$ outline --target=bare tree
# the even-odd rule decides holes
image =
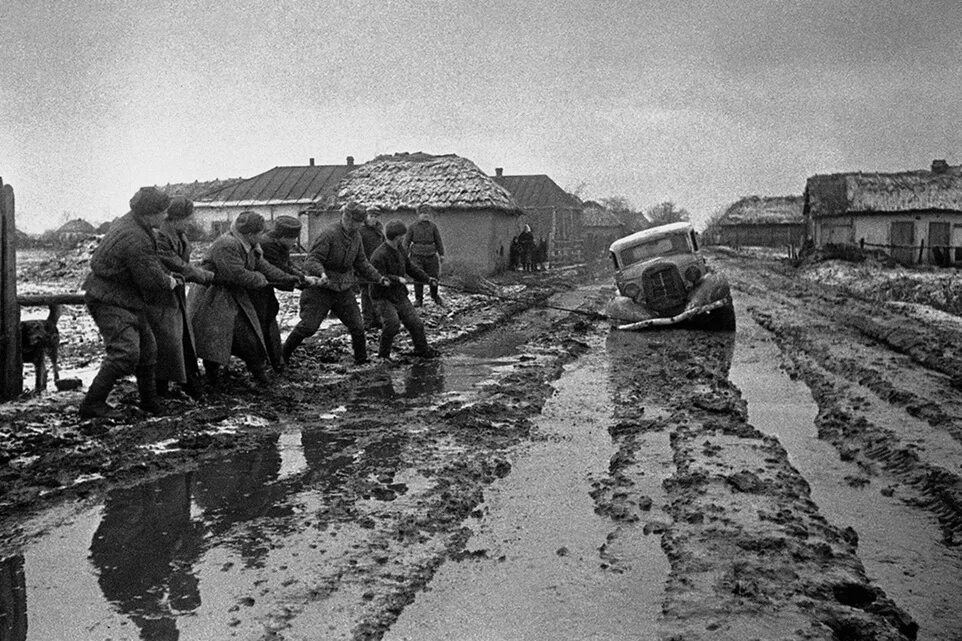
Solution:
[[[640,210],[635,210],[627,198],[620,196],[601,198],[601,204],[607,209],[616,215],[622,223],[631,231],[638,231],[650,227],[650,222]]]
[[[672,201],[667,201],[649,208],[646,213],[647,217],[651,222],[651,225],[662,225],[676,222],[689,221],[691,216],[686,209],[677,207]]]

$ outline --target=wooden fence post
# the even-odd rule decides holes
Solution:
[[[14,192],[10,185],[4,185],[0,177],[0,311],[0,370],[0,400],[10,400],[20,395],[23,390],[20,336],[20,313],[16,290],[16,244]]]

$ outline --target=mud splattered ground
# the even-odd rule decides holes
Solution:
[[[204,405],[172,400],[173,416],[147,420],[133,412],[120,423],[79,422],[72,410],[80,393],[66,392],[0,407],[4,453],[0,499],[6,543],[0,556],[0,628],[5,638],[500,639],[550,638],[773,639],[959,639],[962,585],[958,355],[962,323],[921,305],[872,302],[795,276],[791,267],[773,258],[717,253],[711,259],[732,281],[740,326],[735,334],[683,328],[641,333],[614,333],[588,315],[559,309],[598,310],[611,293],[607,278],[581,273],[514,275],[498,289],[508,300],[449,292],[449,309],[424,308],[442,359],[359,368],[348,365],[347,340],[335,327],[326,330],[271,390],[249,389],[241,370]]]

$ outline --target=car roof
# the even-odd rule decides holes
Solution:
[[[609,251],[614,252],[618,252],[624,249],[638,244],[642,242],[646,242],[682,232],[686,233],[692,229],[692,224],[686,221],[682,221],[651,228],[640,231],[614,241],[610,246]]]

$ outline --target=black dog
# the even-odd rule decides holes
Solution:
[[[24,364],[32,363],[35,369],[35,382],[34,393],[38,394],[46,390],[47,384],[47,372],[45,360],[49,358],[53,371],[55,384],[59,383],[59,376],[58,355],[60,340],[59,332],[57,326],[60,314],[60,305],[49,305],[50,312],[46,320],[30,320],[21,322],[21,342],[22,360]]]

